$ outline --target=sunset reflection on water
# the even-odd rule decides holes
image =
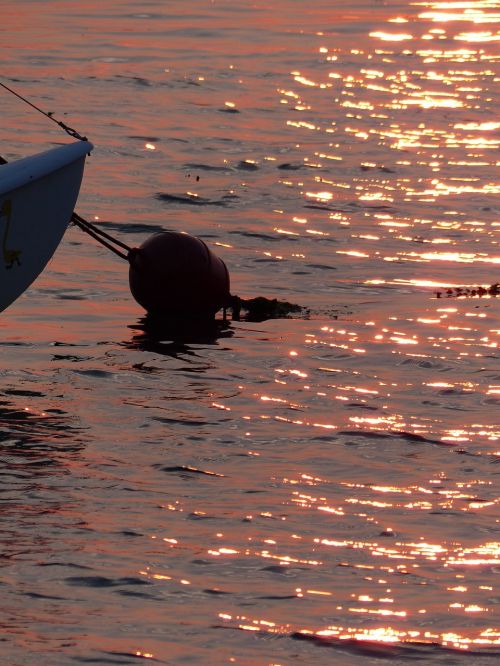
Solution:
[[[497,265],[500,260],[498,249],[498,222],[494,213],[495,198],[499,192],[499,182],[491,180],[492,167],[498,167],[499,125],[495,119],[493,89],[498,55],[495,50],[485,48],[480,44],[494,39],[494,33],[461,33],[463,23],[498,23],[497,4],[476,2],[452,3],[421,2],[414,6],[429,8],[411,17],[390,17],[386,23],[411,26],[411,31],[379,30],[370,33],[370,44],[347,50],[330,44],[331,40],[324,35],[319,52],[324,61],[323,76],[319,79],[305,70],[291,72],[293,86],[278,91],[284,104],[293,103],[298,118],[288,121],[305,145],[319,142],[306,134],[325,134],[329,150],[316,150],[304,159],[304,167],[317,174],[300,171],[300,178],[283,180],[285,187],[300,188],[309,208],[316,209],[314,222],[292,218],[282,233],[301,236],[311,233],[329,237],[340,233],[341,243],[351,247],[335,249],[336,254],[361,260],[403,262],[428,264],[425,277],[412,283],[431,281],[441,270],[433,268],[440,262]],[[323,89],[345,113],[329,125],[317,119],[316,107],[323,102],[314,89]],[[463,205],[464,197],[478,199],[482,214],[472,217]],[[336,179],[325,177],[324,172],[334,159],[344,164],[348,158],[349,165],[338,170]],[[478,48],[457,49],[448,45],[465,38]],[[317,211],[324,208],[330,224],[323,226]],[[467,113],[481,113],[483,120],[473,121]],[[351,168],[356,157],[360,160],[360,173]],[[438,40],[440,48],[429,48],[428,42]],[[444,246],[443,250],[429,250],[429,246]],[[346,234],[347,227],[353,227],[352,234]],[[480,241],[482,252],[475,248]]]
[[[134,247],[152,233],[170,228],[200,236],[228,264],[232,291],[244,298],[259,296],[297,303],[302,309],[290,319],[225,321],[202,328],[153,325],[129,296],[126,266],[70,228],[47,271],[1,320],[2,390],[6,396],[0,446],[5,461],[3,590],[7,661],[45,666],[63,660],[178,663],[355,663],[388,658],[438,664],[448,660],[498,658],[498,485],[496,475],[500,446],[498,173],[498,1],[492,0],[333,3],[280,0],[270,3],[191,0],[182,3],[82,2],[63,13],[60,3],[23,0],[24,12],[5,8],[2,61],[14,87],[88,134],[96,147],[87,162],[79,212]],[[17,102],[3,100],[4,151],[10,160],[65,140],[56,128],[42,129],[30,112],[23,123]]]

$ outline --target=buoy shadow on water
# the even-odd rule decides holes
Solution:
[[[219,340],[232,337],[235,333],[232,322],[226,318],[217,318],[213,315],[206,317],[197,317],[175,314],[161,315],[148,313],[136,323],[128,326],[135,334],[129,342],[125,343],[128,348],[133,349],[158,353],[165,355],[175,356],[193,353],[189,348],[189,344],[217,345]],[[297,317],[305,318],[309,316],[309,311],[297,305],[275,299],[267,299],[263,297],[248,300],[238,299],[238,304],[235,308],[237,315],[233,320],[245,322],[261,322],[270,319]]]
[[[175,357],[182,355],[194,355],[194,351],[188,346],[193,344],[208,345],[217,345],[220,339],[228,338],[234,335],[230,322],[220,319],[213,319],[197,320],[172,317],[160,317],[149,314],[140,319],[138,323],[129,325],[134,334],[131,340],[125,344],[130,349],[152,352]]]

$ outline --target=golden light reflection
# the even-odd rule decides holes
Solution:
[[[305,245],[285,256],[326,266],[335,263],[336,273],[320,278],[303,270],[316,299],[342,297],[356,289],[366,298],[360,310],[317,325],[312,317],[301,345],[291,341],[298,358],[284,351],[270,382],[253,395],[259,415],[248,417],[256,443],[275,427],[277,447],[306,433],[322,451],[318,460],[298,453],[272,482],[282,489],[283,514],[260,506],[252,518],[290,528],[294,536],[275,530],[262,535],[259,547],[250,542],[212,546],[212,560],[252,558],[278,567],[294,578],[284,593],[311,605],[307,617],[330,617],[338,623],[289,625],[228,611],[221,618],[233,627],[251,632],[300,633],[313,639],[436,644],[461,651],[500,645],[500,633],[491,627],[493,583],[488,574],[500,565],[499,547],[486,527],[498,510],[499,498],[482,465],[499,455],[500,425],[495,414],[500,390],[493,365],[499,341],[495,298],[479,292],[491,285],[500,260],[496,199],[500,191],[497,175],[500,124],[495,113],[497,9],[492,2],[431,2],[412,2],[407,16],[393,13],[385,27],[378,23],[366,45],[353,46],[323,34],[313,53],[324,69],[294,69],[287,83],[277,91],[293,148],[298,151],[284,166],[300,172],[279,180],[282,185],[300,196],[298,205],[280,204],[280,222],[272,225],[279,242]],[[396,462],[393,474],[381,474],[381,458],[389,451]],[[346,591],[337,575],[346,569],[358,583]],[[327,472],[329,466],[342,465],[342,481]],[[262,458],[271,461],[276,452],[262,447]],[[478,292],[459,296],[456,290],[469,287]],[[463,524],[465,529],[446,532],[445,526]],[[309,516],[308,530],[299,529],[304,516]]]
[[[369,36],[383,41],[392,41],[399,42],[413,39],[413,35],[406,33],[390,33],[382,31],[376,31],[369,33]]]
[[[464,651],[484,647],[493,647],[500,644],[500,632],[492,628],[487,628],[479,632],[473,637],[449,631],[438,632],[427,629],[402,629],[390,626],[366,627],[343,625],[330,625],[324,628],[315,630],[306,628],[296,627],[289,624],[280,624],[267,620],[251,618],[247,616],[222,612],[218,614],[218,618],[228,625],[243,631],[258,632],[263,632],[267,634],[290,635],[298,636],[304,639],[315,638],[325,641],[325,646],[329,641],[348,642],[355,641],[360,643],[385,644],[393,645],[397,644],[440,645],[445,648],[451,648]],[[302,591],[299,587],[296,594],[299,599],[303,597]],[[406,617],[406,611],[402,611],[400,617]],[[390,612],[381,614],[398,615]]]
[[[493,33],[490,31],[484,31],[480,32],[475,32],[461,33],[455,36],[454,39],[459,41],[474,42],[496,42],[500,41],[500,33]]]
[[[321,192],[306,192],[305,195],[306,197],[314,199],[319,202],[328,202],[332,200],[333,198],[333,193],[327,191],[323,191]]]
[[[434,22],[444,23],[452,21],[464,21],[476,24],[491,23],[496,23],[500,21],[500,13],[486,13],[482,10],[473,8],[469,2],[467,6],[463,7],[466,11],[462,13],[457,12],[435,11],[430,11],[419,13],[419,18],[424,19],[428,19]]]

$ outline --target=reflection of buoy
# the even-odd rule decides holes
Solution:
[[[185,317],[213,317],[217,311],[228,304],[230,299],[230,283],[228,271],[223,261],[211,252],[202,240],[185,234],[174,232],[163,232],[151,236],[138,248],[132,249],[129,254],[129,280],[131,293],[136,301],[148,312],[154,315],[171,315]]]

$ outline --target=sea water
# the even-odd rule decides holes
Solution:
[[[498,1],[356,0],[349,2],[290,0],[120,0],[67,2],[22,0],[2,5],[0,61],[2,81],[93,141],[77,212],[133,247],[158,230],[183,231],[200,237],[228,264],[233,294],[290,301],[304,308],[295,318],[223,323],[178,331],[150,326],[128,291],[127,264],[71,226],[44,274],[0,319],[0,531],[0,661],[11,666],[93,664],[273,664],[494,663],[499,655],[498,457],[500,446],[499,297],[474,293],[500,281],[498,178]],[[60,128],[4,91],[1,96],[2,155],[10,161],[71,140]]]

